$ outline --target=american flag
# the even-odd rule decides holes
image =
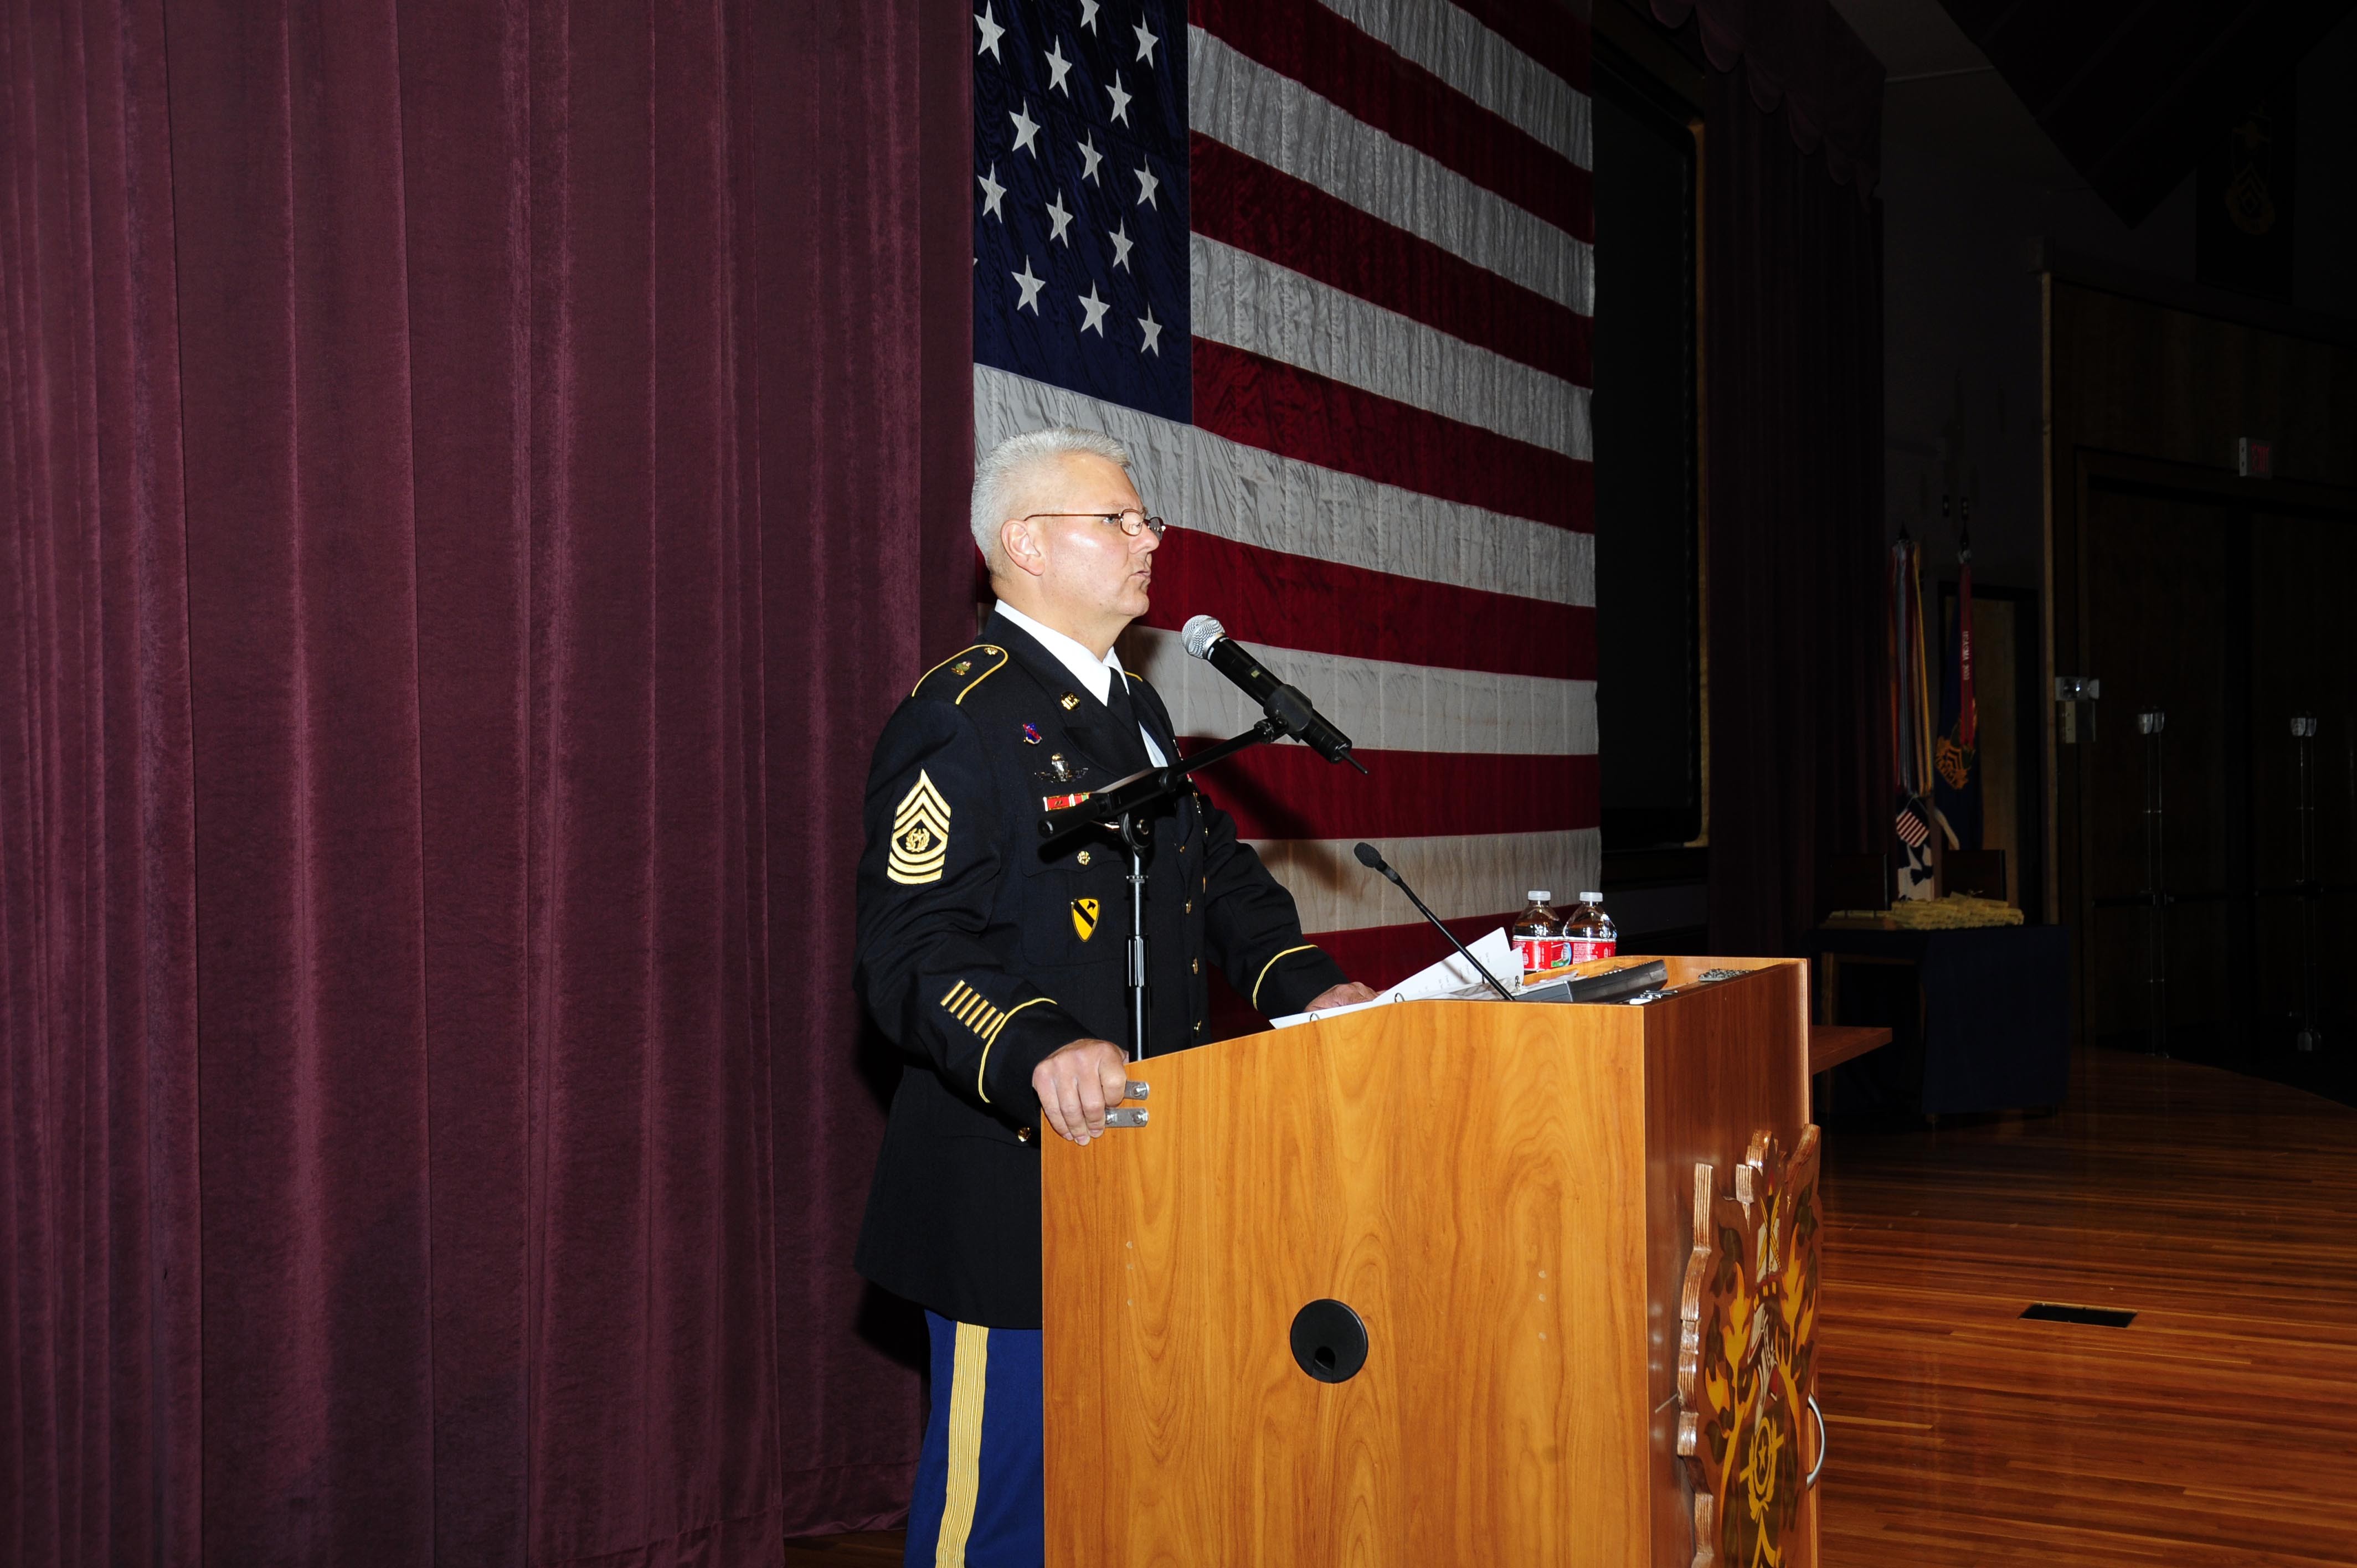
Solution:
[[[1593,277],[1587,22],[1553,0],[986,0],[974,13],[974,388],[978,446],[1051,423],[1105,429],[1128,446],[1147,505],[1174,522],[1157,559],[1152,611],[1124,638],[1124,660],[1164,693],[1186,745],[1244,729],[1259,714],[1210,666],[1186,656],[1176,632],[1191,614],[1213,614],[1352,736],[1372,777],[1329,767],[1298,744],[1261,748],[1211,771],[1204,783],[1297,897],[1306,929],[1357,977],[1383,984],[1435,956],[1439,939],[1350,851],[1371,838],[1440,913],[1469,929],[1511,917],[1528,888],[1593,888],[1599,869],[1589,405]]]

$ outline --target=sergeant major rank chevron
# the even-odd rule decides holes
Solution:
[[[939,881],[944,869],[951,815],[951,807],[921,769],[919,779],[897,807],[887,874],[895,882],[912,886]]]

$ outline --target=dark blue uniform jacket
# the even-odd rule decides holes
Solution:
[[[865,800],[866,845],[857,875],[856,988],[904,1058],[856,1257],[860,1273],[887,1289],[960,1322],[1032,1328],[1040,1324],[1039,1109],[1029,1079],[1039,1060],[1077,1038],[1099,1036],[1127,1047],[1125,854],[1113,834],[1090,832],[1043,848],[1036,824],[1049,799],[1099,788],[1146,765],[1137,738],[1028,633],[994,613],[977,643],[933,668],[889,719],[876,749]],[[1147,901],[1151,1053],[1203,1042],[1209,1024],[1206,965],[1215,964],[1265,1015],[1293,1012],[1345,977],[1325,952],[1304,942],[1293,900],[1208,799],[1189,793],[1156,823]],[[1137,715],[1168,758],[1179,755],[1168,714],[1153,690],[1132,676]]]

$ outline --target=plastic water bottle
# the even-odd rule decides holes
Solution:
[[[1587,891],[1579,894],[1579,903],[1564,923],[1563,932],[1569,962],[1577,963],[1617,955],[1617,928],[1603,908],[1601,892]]]
[[[1551,906],[1552,892],[1534,889],[1526,894],[1529,905],[1512,927],[1512,940],[1520,958],[1523,973],[1526,977],[1559,967],[1564,961],[1564,922]]]

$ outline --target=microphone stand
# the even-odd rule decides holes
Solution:
[[[1147,1039],[1147,990],[1146,938],[1144,921],[1146,884],[1145,854],[1151,843],[1151,823],[1146,813],[1182,793],[1189,775],[1254,746],[1276,741],[1290,732],[1278,717],[1270,715],[1248,730],[1181,761],[1146,769],[1115,782],[1080,803],[1044,813],[1038,821],[1043,843],[1051,843],[1086,828],[1113,829],[1128,852],[1131,925],[1127,947],[1127,986],[1130,1017],[1130,1058],[1135,1062],[1146,1058]]]

